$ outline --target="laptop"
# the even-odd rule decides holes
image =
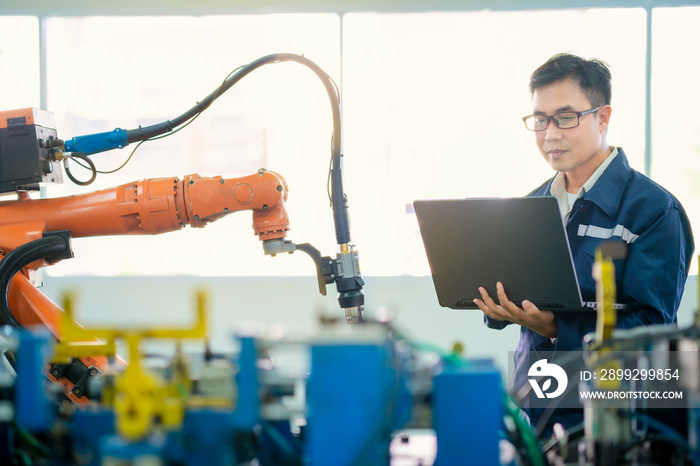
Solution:
[[[584,307],[566,233],[556,199],[552,197],[521,197],[517,198],[478,198],[447,200],[415,200],[414,206],[440,306],[453,309],[479,309],[472,301],[481,297],[478,288],[483,286],[497,303],[496,282],[502,281],[507,297],[520,307],[523,300],[529,300],[542,310],[561,311],[581,311]]]

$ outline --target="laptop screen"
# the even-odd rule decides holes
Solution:
[[[496,301],[496,282],[502,282],[509,299],[520,307],[523,300],[529,300],[542,310],[581,310],[583,306],[568,241],[556,199],[552,197],[522,197],[518,198],[481,198],[446,200],[416,200],[414,206],[440,306],[455,309],[479,309],[472,301],[481,297],[478,288],[483,286]]]

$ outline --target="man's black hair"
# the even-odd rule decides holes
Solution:
[[[531,93],[540,88],[567,79],[572,79],[586,96],[592,106],[597,107],[603,105],[609,105],[611,100],[611,74],[607,64],[600,60],[594,59],[587,60],[577,55],[566,53],[562,53],[553,56],[546,62],[534,71],[531,76],[529,86]]]

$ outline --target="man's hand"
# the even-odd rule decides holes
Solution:
[[[488,317],[499,320],[509,321],[518,324],[544,336],[552,338],[557,337],[558,331],[557,320],[551,311],[542,311],[536,307],[533,303],[527,300],[523,301],[523,308],[519,307],[509,300],[505,293],[504,287],[501,282],[497,282],[497,296],[500,304],[497,304],[489,295],[485,288],[480,287],[479,290],[483,300],[475,299],[474,302]]]

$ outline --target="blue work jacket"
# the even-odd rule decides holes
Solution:
[[[630,167],[622,148],[591,189],[574,202],[566,229],[582,297],[585,302],[596,302],[596,284],[592,274],[595,250],[603,240],[621,239],[629,244],[626,258],[614,261],[618,303],[625,304],[630,311],[619,311],[616,328],[627,328],[655,324],[677,324],[677,314],[694,250],[694,241],[687,215],[678,200],[665,189]],[[592,309],[582,312],[567,312],[555,313],[558,325],[558,334],[556,340],[543,336],[522,326],[515,356],[512,388],[515,393],[524,386],[529,386],[528,373],[533,352],[555,354],[566,351],[581,351],[583,335],[595,331],[596,312]],[[566,429],[582,422],[582,411],[574,409],[560,409],[552,416],[542,433],[549,433],[554,422],[561,422]],[[528,408],[526,401],[522,406],[534,427],[544,411],[538,408]],[[550,196],[553,177],[528,195],[532,196]],[[511,323],[486,317],[486,323],[489,328],[501,329]]]

